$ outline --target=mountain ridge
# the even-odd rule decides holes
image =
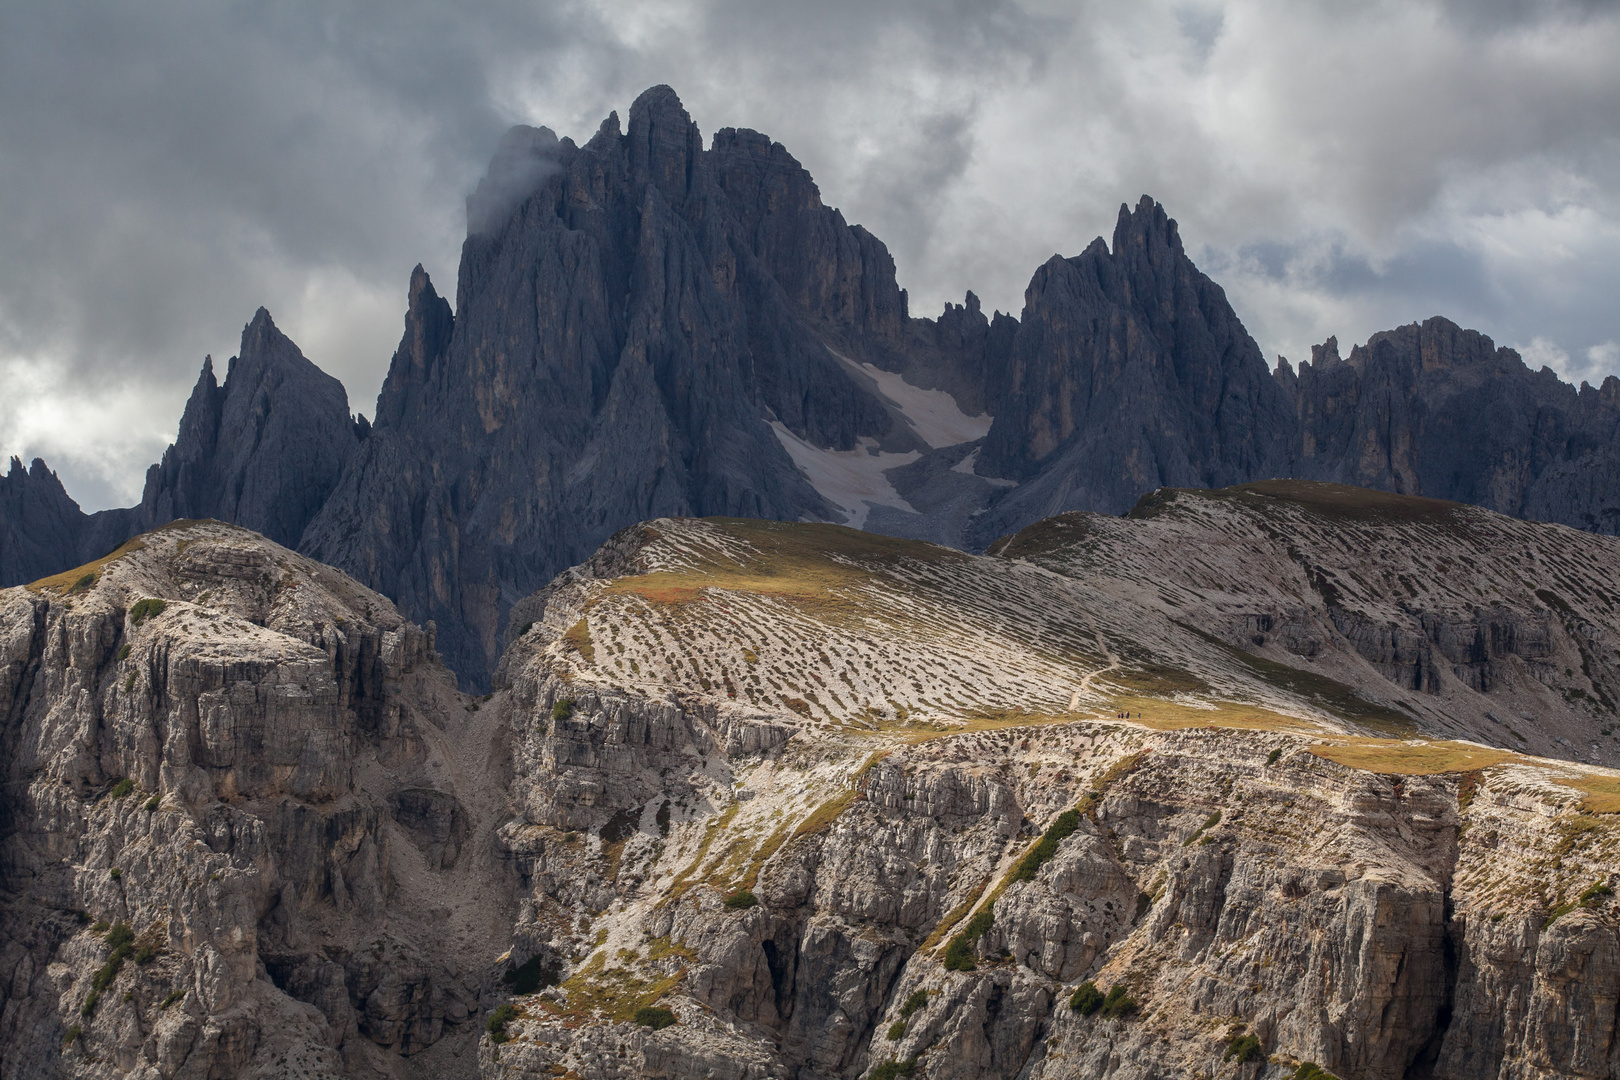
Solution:
[[[404,332],[375,407],[375,425],[351,420],[341,387],[308,364],[262,311],[243,333],[244,374],[216,388],[207,362],[176,443],[151,470],[141,506],[84,517],[43,467],[15,467],[0,487],[0,581],[21,583],[93,558],[170,517],[215,517],[247,524],[355,574],[437,628],[446,657],[468,686],[487,687],[516,602],[628,524],[656,516],[720,514],[837,521],[975,550],[1049,515],[1077,509],[1124,514],[1146,491],[1293,476],[1465,499],[1501,511],[1613,534],[1620,524],[1620,379],[1577,390],[1440,317],[1374,335],[1342,360],[1332,338],[1307,362],[1270,369],[1218,286],[1188,260],[1175,221],[1149,197],[1122,207],[1113,237],[1036,269],[1020,316],[984,313],[972,292],[933,319],[913,317],[885,245],[823,202],[813,179],[783,146],[756,132],[726,127],[704,142],[672,89],[656,86],[637,98],[623,127],[615,112],[582,147],[539,127],[511,131],[473,195],[453,308],[418,265],[410,276]],[[260,444],[248,437],[263,409],[310,420]],[[223,391],[239,411],[226,426],[213,398]],[[254,382],[261,359],[287,379]]]

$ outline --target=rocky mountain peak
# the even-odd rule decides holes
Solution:
[[[1143,194],[1134,210],[1126,204],[1121,204],[1113,239],[1113,254],[1117,258],[1130,253],[1136,253],[1154,261],[1167,256],[1172,258],[1185,256],[1176,221],[1168,216],[1162,205],[1148,195]]]
[[[693,173],[703,157],[701,134],[672,88],[662,85],[645,90],[631,106],[626,134],[629,165],[633,176],[656,186],[671,205],[680,205],[692,191],[694,183]]]
[[[211,357],[206,359],[181,421],[178,437],[148,474],[139,515],[153,524],[181,518],[215,518],[236,522],[287,545],[296,545],[305,525],[324,501],[359,441],[342,384],[319,369],[276,327],[268,311],[261,307],[243,331],[240,353],[230,361],[225,383],[217,384]]]
[[[490,234],[501,228],[519,205],[543,183],[546,178],[557,171],[561,143],[549,128],[518,125],[508,130],[501,139],[484,176],[467,200],[468,235]]]
[[[412,272],[408,288],[408,302],[403,336],[391,361],[376,407],[376,426],[383,427],[397,423],[409,408],[412,395],[423,391],[433,380],[437,364],[449,347],[454,328],[454,315],[448,302],[438,295],[429,276],[421,264],[417,264]]]

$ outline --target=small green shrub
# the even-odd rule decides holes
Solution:
[[[902,1005],[900,1012],[901,1017],[907,1019],[927,1004],[928,994],[926,990],[919,989],[913,992]]]
[[[1305,1062],[1300,1065],[1289,1080],[1340,1080],[1337,1076],[1328,1072],[1313,1062]]]
[[[121,662],[127,659],[131,652],[132,646],[127,643],[121,647],[118,654],[118,660]]]
[[[109,947],[115,950],[132,942],[135,936],[129,923],[125,921],[120,921],[109,928],[106,937],[106,942]]]
[[[158,809],[160,804],[160,796],[155,794],[147,800],[144,806],[145,810],[150,812]]]
[[[1034,879],[1040,867],[1053,858],[1059,845],[1079,828],[1082,816],[1078,810],[1071,809],[1060,814],[1033,848],[1025,855],[1011,875],[1010,881],[1030,881]]]
[[[1128,995],[1127,988],[1121,984],[1116,984],[1110,988],[1101,1005],[1101,1015],[1105,1018],[1124,1018],[1134,1014],[1139,1008],[1138,1003]]]
[[[575,704],[574,699],[559,699],[554,703],[551,714],[553,721],[566,721],[572,716]]]
[[[993,908],[987,907],[974,915],[965,928],[953,937],[945,950],[944,964],[947,971],[970,971],[976,969],[976,946],[980,938],[993,927]]]
[[[119,780],[113,787],[110,793],[113,798],[121,799],[133,793],[135,786],[132,779],[126,777]]]
[[[669,1009],[656,1006],[646,1006],[638,1009],[634,1015],[634,1022],[638,1025],[658,1030],[674,1025],[677,1021],[675,1014]]]
[[[1266,761],[1267,766],[1273,765],[1280,759],[1282,752],[1282,748],[1274,748],[1269,754]]]
[[[158,954],[158,948],[152,944],[148,944],[140,947],[134,955],[134,959],[137,964],[143,966],[150,963]]]
[[[486,1029],[495,1043],[503,1043],[508,1040],[504,1025],[517,1017],[517,1012],[514,1006],[509,1003],[503,1003],[494,1010],[486,1023]]]
[[[1234,1035],[1227,1043],[1227,1048],[1223,1056],[1223,1061],[1234,1059],[1240,1065],[1263,1060],[1266,1056],[1258,1036],[1251,1033]]]
[[[535,624],[532,620],[523,624],[517,631],[513,638],[515,640],[524,637]]]
[[[726,908],[734,910],[745,910],[754,907],[758,902],[753,893],[747,890],[742,890],[725,898],[722,902]]]
[[[910,1076],[915,1072],[917,1063],[915,1057],[901,1061],[891,1060],[879,1065],[868,1074],[868,1080],[895,1080],[899,1077]]]
[[[1087,1017],[1098,1011],[1102,1006],[1105,1000],[1105,996],[1092,981],[1086,981],[1081,984],[1070,998],[1071,1009]]]
[[[69,595],[80,593],[86,591],[95,585],[97,578],[95,572],[90,572],[80,577],[68,590]]]
[[[166,996],[159,1008],[165,1010],[183,998],[185,994],[185,990],[181,989],[176,989]]]
[[[75,1024],[66,1029],[63,1038],[63,1044],[64,1048],[79,1040],[82,1035],[82,1026]]]
[[[1614,895],[1614,889],[1605,882],[1597,882],[1582,892],[1578,899],[1578,904],[1582,907],[1593,907],[1603,899]]]
[[[1183,842],[1183,846],[1189,846],[1208,830],[1221,822],[1222,815],[1220,810],[1213,811],[1202,825]]]
[[[101,920],[94,923],[90,930],[94,933],[101,934],[107,932],[110,926],[105,920]]]
[[[129,610],[128,615],[132,624],[138,626],[146,619],[160,615],[166,608],[166,601],[156,598],[146,598],[136,602]]]
[[[92,1015],[99,1001],[101,995],[99,990],[92,990],[81,1007],[81,1015],[87,1017]]]
[[[887,1038],[891,1041],[897,1041],[905,1035],[907,1028],[907,1023],[903,1020],[892,1023],[887,1031]]]
[[[110,877],[114,880],[120,879],[122,875],[122,871],[120,867],[114,866],[109,870]]]

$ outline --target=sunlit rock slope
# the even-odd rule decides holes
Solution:
[[[1608,683],[1593,642],[1615,625],[1597,592],[1608,541],[1440,504],[1313,486],[1161,494],[1127,520],[1079,515],[1041,524],[980,557],[814,525],[659,520],[620,534],[593,559],[515,609],[518,631],[497,677],[512,720],[515,818],[500,831],[523,880],[510,966],[533,975],[480,1048],[484,1076],[966,1077],[1532,1077],[1613,1075],[1620,957],[1612,898],[1620,774],[1590,764],[1531,757],[1511,747],[1601,729]],[[1385,670],[1335,619],[1453,615],[1490,602],[1492,574],[1502,574],[1492,618],[1524,617],[1544,629],[1535,656],[1506,648],[1486,629],[1482,680],[1447,669],[1434,689]],[[1429,576],[1385,609],[1372,583],[1427,567]],[[1472,593],[1438,564],[1466,556],[1478,570]],[[1580,598],[1569,575],[1591,564]]]

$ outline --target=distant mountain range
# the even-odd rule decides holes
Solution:
[[[1031,278],[1021,316],[985,315],[973,293],[934,319],[912,317],[885,245],[823,202],[811,177],[782,146],[751,130],[721,129],[707,148],[673,90],[655,86],[580,147],[542,128],[514,127],[470,200],[454,311],[419,266],[411,276],[404,332],[370,423],[352,418],[345,392],[258,311],[221,385],[206,361],[173,445],[150,470],[140,506],[84,515],[41,460],[0,477],[0,585],[20,584],[96,558],[129,537],[176,518],[212,517],[242,525],[345,571],[395,600],[408,618],[436,623],[438,648],[466,687],[485,688],[502,649],[511,607],[627,525],[650,518],[712,515],[835,522],[977,550],[1040,519],[1072,509],[1120,514],[1158,487],[1211,488],[1278,476],[1322,480],[1474,503],[1510,515],[1620,533],[1620,379],[1575,389],[1483,336],[1437,317],[1377,335],[1342,359],[1332,338],[1295,370],[1283,359],[1272,371],[1219,288],[1186,257],[1175,223],[1150,197],[1121,210],[1111,247],[1099,238],[1075,258],[1052,257]]]

